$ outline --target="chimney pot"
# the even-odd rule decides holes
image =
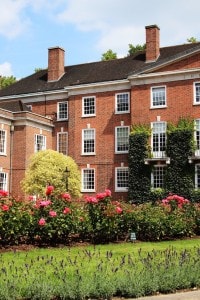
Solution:
[[[56,81],[60,79],[63,75],[65,71],[64,70],[64,65],[65,65],[64,61],[65,51],[63,48],[56,46],[57,47],[52,47],[48,49],[48,81]]]
[[[153,62],[157,60],[160,54],[160,28],[156,25],[145,26],[146,32],[146,62]]]

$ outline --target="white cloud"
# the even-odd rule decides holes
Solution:
[[[5,62],[2,64],[0,64],[0,76],[12,76],[13,74],[12,67],[10,63],[9,62]]]

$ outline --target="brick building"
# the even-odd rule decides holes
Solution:
[[[151,124],[152,130],[151,144],[153,157],[156,161],[156,167],[152,176],[152,187],[162,186],[163,166],[159,164],[160,160],[166,157],[164,149],[167,122],[177,122],[180,117],[191,116],[195,121],[196,127],[195,136],[197,143],[197,156],[200,148],[200,43],[190,43],[167,47],[160,47],[160,30],[157,25],[146,26],[146,49],[135,54],[119,59],[69,66],[65,66],[65,52],[61,47],[48,48],[48,68],[33,74],[0,91],[0,106],[2,110],[0,117],[0,145],[4,142],[13,147],[6,152],[0,152],[0,163],[1,173],[11,192],[19,191],[19,180],[23,177],[28,158],[35,151],[46,148],[51,148],[70,156],[74,159],[80,168],[82,181],[81,191],[86,194],[103,191],[106,187],[110,189],[116,197],[126,199],[128,186],[128,141],[131,124],[146,123]],[[200,168],[197,162],[194,177],[196,181],[196,187],[200,187]],[[23,110],[13,112],[11,108],[18,101],[24,106]],[[5,142],[3,132],[7,132],[8,137]],[[38,138],[38,148],[34,145]],[[10,142],[13,135],[13,144]]]

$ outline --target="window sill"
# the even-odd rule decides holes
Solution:
[[[92,114],[90,115],[82,115],[82,118],[87,118],[88,116],[88,118],[92,117],[96,117],[96,114]]]
[[[66,121],[68,121],[68,118],[64,119],[56,119],[57,122]]]
[[[82,153],[81,156],[95,156],[97,154],[95,153]]]
[[[167,108],[167,105],[162,105],[164,106],[151,106],[150,109],[160,109]]]
[[[117,115],[122,114],[129,114],[131,112],[129,111],[123,111],[119,112],[115,111],[116,116]]]

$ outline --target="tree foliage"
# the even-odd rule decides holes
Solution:
[[[21,182],[23,191],[27,194],[44,195],[45,189],[48,184],[53,185],[55,189],[54,192],[56,194],[60,194],[66,191],[66,183],[68,179],[68,191],[72,197],[76,198],[80,196],[80,173],[76,164],[72,158],[70,157],[49,149],[49,150],[40,151],[32,155],[30,159],[30,163],[28,167],[26,172],[25,177]],[[66,166],[70,172],[70,173],[67,179],[66,174]]]
[[[128,55],[132,55],[136,53],[137,52],[145,50],[146,46],[146,44],[141,45],[139,44],[138,44],[135,46],[132,44],[127,45],[129,46]]]
[[[191,37],[187,39],[187,42],[192,43],[197,43],[198,42],[197,38],[193,37]]]
[[[8,86],[16,82],[16,78],[13,76],[4,76],[0,77],[0,89],[6,88]]]
[[[117,54],[110,49],[108,51],[102,54],[101,60],[104,61],[115,59],[117,59]]]

